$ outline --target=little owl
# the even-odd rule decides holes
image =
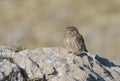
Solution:
[[[88,52],[86,48],[85,43],[83,37],[78,31],[76,27],[70,26],[71,27],[67,27],[66,30],[64,40],[64,45],[68,53],[72,53],[76,54],[80,53],[79,54],[83,51]]]

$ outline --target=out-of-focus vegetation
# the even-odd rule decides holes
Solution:
[[[3,44],[14,44],[19,43],[17,44],[23,43],[21,44],[27,46],[30,48],[44,47],[49,46],[49,47],[54,46],[63,46],[63,39],[64,31],[65,27],[70,25],[75,26],[77,26],[81,34],[84,36],[86,44],[90,53],[96,54],[96,53],[104,57],[106,57],[119,64],[120,64],[120,52],[119,54],[120,48],[120,0],[46,0],[0,0],[0,43]]]

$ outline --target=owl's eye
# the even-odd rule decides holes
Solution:
[[[77,33],[77,31],[72,31],[75,33]]]

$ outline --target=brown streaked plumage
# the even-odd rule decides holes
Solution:
[[[79,32],[76,27],[70,26],[66,28],[66,30],[64,40],[64,45],[68,52],[69,53],[81,53],[83,51],[88,52],[86,48],[85,43],[83,37]]]

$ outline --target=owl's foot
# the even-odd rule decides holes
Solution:
[[[81,51],[78,51],[73,53],[76,55],[80,55],[81,53]]]
[[[68,51],[67,53],[72,53],[72,51]]]

